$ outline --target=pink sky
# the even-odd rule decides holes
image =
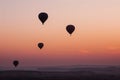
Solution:
[[[15,0],[0,0],[0,55],[0,65],[3,66],[11,66],[11,62],[15,59],[17,59],[21,61],[21,66],[31,66],[38,65],[36,66],[45,65],[58,65],[87,64],[91,64],[89,65],[96,64],[118,64],[119,66],[120,56],[120,21],[120,1],[118,0],[63,0],[19,0],[21,1]],[[42,25],[37,16],[41,12],[47,12],[49,17],[48,18],[48,19],[45,23],[45,25]],[[68,24],[72,24],[75,25],[75,31],[71,36],[67,33],[65,28]],[[42,42],[46,45],[40,50],[37,46],[38,42]]]

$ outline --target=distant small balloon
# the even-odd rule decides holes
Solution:
[[[41,50],[43,48],[44,44],[42,43],[38,43],[38,46]]]
[[[43,25],[45,22],[48,18],[48,14],[46,12],[42,12],[40,13],[39,13],[38,17],[39,19],[42,23]]]
[[[17,67],[19,63],[19,61],[18,60],[14,60],[13,63],[14,66]]]
[[[67,31],[70,35],[74,32],[75,28],[75,26],[73,25],[67,25],[66,29]]]

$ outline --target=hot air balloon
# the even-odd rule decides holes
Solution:
[[[14,66],[17,67],[19,63],[19,61],[18,60],[14,60],[13,63]]]
[[[45,22],[48,18],[48,14],[44,12],[40,12],[42,13],[39,13],[38,17],[39,19],[42,23],[43,25]]]
[[[44,44],[42,43],[38,43],[38,46],[41,50],[43,48]]]
[[[75,28],[75,26],[70,24],[71,25],[67,25],[66,29],[67,31],[70,35],[74,32]]]

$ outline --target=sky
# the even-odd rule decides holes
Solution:
[[[66,65],[120,65],[119,60],[120,62],[120,21],[120,0],[0,0],[0,66],[13,66],[12,63],[13,60],[19,60],[20,62],[20,66],[43,66]],[[44,25],[43,26],[38,17],[39,12],[44,12],[48,13],[48,18]],[[66,26],[68,25],[71,24],[75,26],[75,30],[71,36],[69,34],[66,30]],[[44,47],[40,50],[37,45],[40,41],[44,43]]]

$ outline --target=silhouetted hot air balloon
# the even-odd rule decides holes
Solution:
[[[74,32],[75,28],[74,25],[67,25],[66,29],[67,31],[70,35]]]
[[[38,46],[41,50],[43,48],[44,44],[42,43],[38,43]]]
[[[19,61],[18,60],[14,60],[13,63],[14,66],[17,67],[19,63]]]
[[[39,13],[38,17],[39,19],[42,23],[43,25],[45,22],[48,18],[48,14],[44,12],[40,12],[42,13]]]

